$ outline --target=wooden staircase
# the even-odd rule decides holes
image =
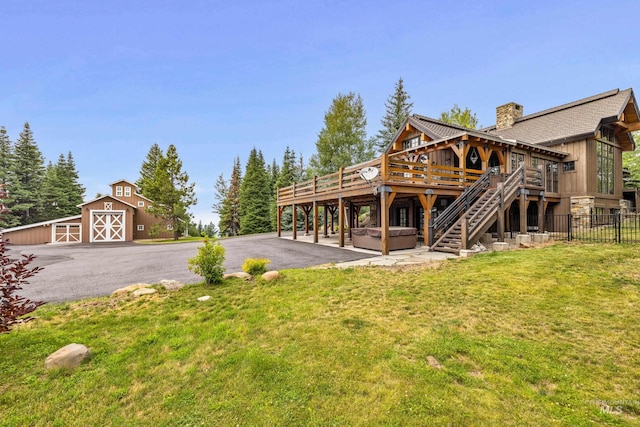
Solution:
[[[522,164],[515,172],[508,176],[504,183],[499,183],[497,188],[489,188],[448,228],[442,234],[431,246],[431,250],[459,254],[460,250],[469,248],[479,240],[481,235],[487,231],[498,219],[498,215],[502,215],[506,209],[518,195],[518,190],[524,182],[525,176],[525,169]]]

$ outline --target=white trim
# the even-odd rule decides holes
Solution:
[[[144,201],[141,200],[137,202],[138,207],[144,207]]]
[[[115,197],[123,197],[123,186],[116,186],[115,191]]]
[[[126,186],[125,188],[124,186],[124,197],[131,197],[132,191],[130,186]]]
[[[138,224],[137,227],[137,231],[144,231],[144,224]]]
[[[95,202],[105,198],[109,198],[114,201],[121,203],[122,203],[135,209],[137,209],[137,207],[136,206],[121,199],[115,197],[111,195],[105,195],[100,197],[99,197],[84,203],[77,205],[77,207],[83,207],[89,204],[91,204]]]
[[[46,226],[57,223],[77,219],[81,219],[83,215],[78,215],[46,221],[32,224],[15,227],[11,228],[3,229],[1,233],[6,233],[42,226]]]
[[[105,242],[126,241],[126,212],[123,210],[114,210],[110,211],[98,210],[91,210],[89,219],[90,221],[90,242],[92,243],[99,242],[97,243]],[[94,215],[101,215],[116,216],[113,214],[121,214],[122,221],[121,222],[121,238],[117,239],[111,238],[111,229],[112,231],[111,223],[106,224],[105,233],[105,240],[95,240],[95,220]]]
[[[71,243],[82,243],[82,223],[55,223],[52,227],[52,235],[51,242],[52,244]],[[66,231],[62,237],[58,238],[57,235],[57,227],[65,227]],[[78,231],[77,238],[74,237],[74,234],[70,233],[70,227],[78,227]],[[64,238],[64,240],[61,239]]]

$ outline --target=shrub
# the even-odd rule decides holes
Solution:
[[[23,259],[19,260],[10,258],[6,253],[7,249],[6,247],[7,241],[2,240],[0,235],[0,333],[9,332],[14,324],[31,320],[31,317],[21,318],[23,316],[34,311],[38,307],[45,303],[38,301],[31,301],[14,293],[21,289],[23,284],[28,284],[27,279],[33,276],[43,268],[41,267],[28,268],[27,266],[35,259],[34,255],[23,255]]]
[[[247,273],[253,275],[259,275],[265,273],[267,270],[266,266],[271,262],[269,259],[262,258],[258,259],[247,258],[244,262],[242,266],[242,270]]]
[[[221,283],[223,278],[224,272],[225,249],[217,242],[213,238],[213,242],[208,239],[204,239],[204,246],[198,247],[198,255],[188,260],[188,266],[189,270],[203,277],[207,285]]]

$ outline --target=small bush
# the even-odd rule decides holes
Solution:
[[[267,266],[271,261],[268,259],[263,258],[257,259],[248,258],[244,262],[242,266],[242,270],[247,273],[253,275],[261,275],[267,271]]]
[[[208,239],[204,239],[204,246],[198,247],[198,255],[188,260],[188,266],[189,270],[203,277],[207,285],[222,283],[224,272],[225,249],[220,244],[213,239],[213,242]]]
[[[43,268],[39,267],[30,268],[26,267],[33,261],[35,255],[23,255],[23,259],[19,260],[10,258],[6,253],[6,247],[7,241],[2,240],[0,235],[0,333],[9,332],[14,324],[31,320],[30,317],[19,319],[23,316],[34,311],[34,310],[45,302],[33,301],[15,294],[15,292],[21,289],[23,284],[28,284],[27,279],[33,276]]]

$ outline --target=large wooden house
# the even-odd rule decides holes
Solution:
[[[371,219],[380,233],[380,249],[384,255],[391,249],[390,231],[394,226],[415,228],[432,249],[455,252],[468,248],[488,231],[494,231],[501,239],[505,230],[525,233],[532,229],[545,231],[545,215],[576,213],[614,213],[629,206],[623,195],[622,152],[636,149],[631,132],[640,130],[640,114],[632,89],[622,90],[617,89],[525,116],[523,106],[511,103],[496,108],[496,125],[478,130],[472,130],[416,114],[407,119],[383,154],[373,161],[341,169],[332,174],[278,189],[278,216],[287,208],[304,210],[309,231],[309,220],[313,220],[314,243],[318,241],[319,208],[324,208],[324,235],[328,233],[328,224],[333,224],[334,212],[338,217],[338,230],[352,230],[358,226],[358,214],[363,205],[371,208]],[[344,232],[338,232],[340,246],[344,246]],[[278,220],[278,234],[282,230]],[[297,233],[294,223],[294,239]]]
[[[2,230],[2,238],[8,240],[14,244],[76,243],[90,243],[123,242],[150,238],[149,232],[154,224],[162,224],[160,219],[146,212],[145,208],[151,205],[152,201],[142,195],[137,193],[135,184],[125,180],[120,180],[110,184],[112,194],[99,197],[79,205],[81,211],[80,215],[68,217]],[[164,238],[172,238],[174,232],[161,225],[157,237]]]

